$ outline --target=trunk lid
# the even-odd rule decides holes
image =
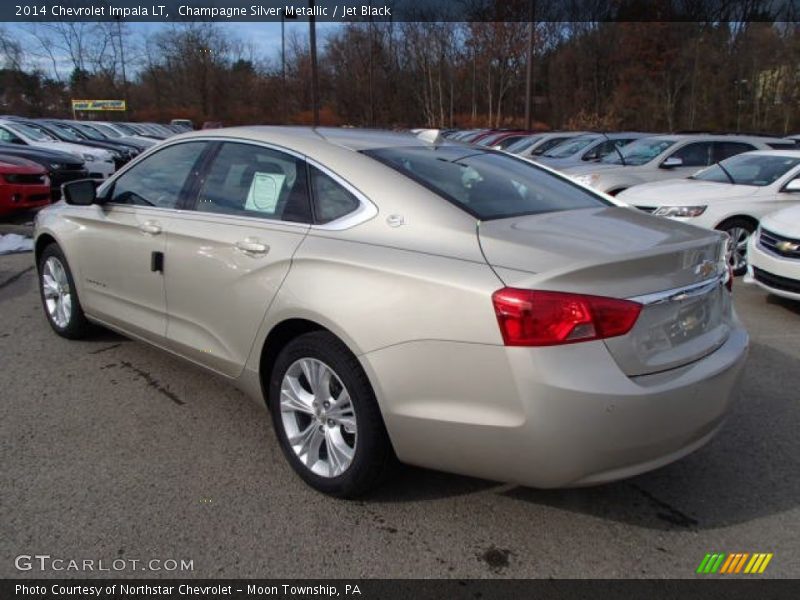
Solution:
[[[606,207],[549,213],[482,222],[479,227],[479,240],[486,259],[506,285],[526,289],[548,290],[633,299],[643,304],[643,309],[633,329],[626,335],[603,340],[612,355],[626,375],[637,376],[671,369],[696,361],[717,349],[728,338],[732,316],[730,298],[722,283],[726,271],[723,236],[718,232],[648,215],[632,208]]]

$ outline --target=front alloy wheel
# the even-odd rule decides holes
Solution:
[[[68,326],[72,313],[72,297],[69,283],[64,266],[56,256],[49,256],[45,262],[41,276],[42,293],[47,314],[56,326],[63,329]]]
[[[57,244],[51,243],[43,249],[39,258],[38,266],[40,295],[45,314],[53,330],[62,337],[73,339],[85,338],[92,331],[92,327],[84,315],[78,296],[70,268],[63,253]]]
[[[727,233],[730,237],[730,249],[729,262],[734,275],[739,276],[744,275],[747,270],[747,249],[749,238],[753,233],[756,228],[749,222],[742,219],[734,219],[720,225],[718,229]]]

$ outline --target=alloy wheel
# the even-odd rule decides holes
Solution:
[[[45,262],[42,274],[42,286],[46,309],[51,320],[60,328],[66,328],[70,321],[72,313],[72,295],[66,271],[60,260],[54,256],[50,256]]]
[[[325,363],[313,358],[301,358],[290,365],[282,379],[280,391],[280,409],[282,423],[290,446],[302,463],[312,472],[322,477],[333,478],[341,475],[350,467],[355,454],[357,438],[357,421],[350,394],[336,373]]]
[[[747,245],[751,232],[745,228],[736,226],[726,231],[730,235],[731,241],[730,250],[731,254],[729,259],[734,272],[740,272],[746,267],[747,261]]]

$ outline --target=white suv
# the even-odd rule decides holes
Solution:
[[[651,136],[637,140],[604,157],[599,163],[563,169],[564,173],[578,182],[603,192],[613,195],[633,186],[649,182],[688,177],[699,170],[740,153],[757,150],[784,149],[795,148],[794,144],[786,139],[753,136],[714,135],[701,134]]]

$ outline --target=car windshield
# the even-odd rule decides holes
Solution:
[[[116,138],[123,137],[119,133],[112,128],[105,125],[104,124],[94,123],[93,126],[104,134],[110,138]]]
[[[116,122],[115,127],[129,135],[137,135],[137,131],[133,128],[125,124],[121,123],[117,123]]]
[[[695,180],[737,184],[762,187],[770,185],[800,163],[800,158],[793,157],[745,154],[740,154],[725,160],[720,163],[707,168],[690,177]]]
[[[646,138],[635,141],[620,148],[621,158],[619,153],[614,152],[605,156],[600,162],[608,164],[623,164],[627,166],[632,166],[643,165],[649,162],[658,156],[668,148],[675,144],[676,140],[656,139],[648,139]]]
[[[543,156],[554,158],[565,158],[573,155],[588,147],[592,142],[596,141],[599,137],[593,136],[576,138],[562,143],[545,152]]]
[[[102,141],[103,137],[96,131],[92,128],[83,124],[73,123],[72,127],[76,129],[90,139],[97,141]]]
[[[507,147],[505,151],[515,154],[521,153],[529,148],[537,141],[542,138],[540,136],[528,136],[516,141],[512,144]]]
[[[563,143],[567,140],[572,139],[573,136],[569,136],[565,137],[556,137],[546,140],[542,142],[533,150],[532,150],[531,154],[536,156],[544,154],[551,149]]]
[[[493,145],[495,148],[502,149],[506,149],[510,146],[517,142],[520,138],[520,136],[510,136],[497,142]]]
[[[492,134],[483,138],[477,142],[477,145],[484,146],[489,146],[493,144],[491,143],[499,137],[500,136]]]
[[[552,174],[528,162],[502,153],[452,146],[433,147],[395,147],[367,150],[363,153],[370,156],[425,186],[480,220],[487,220],[567,210],[611,206],[608,202],[584,188]]]
[[[53,137],[39,130],[20,123],[8,124],[9,128],[18,134],[33,140],[41,142],[52,141],[57,141]]]
[[[78,142],[82,141],[83,139],[71,130],[57,124],[53,124],[50,128],[56,129],[61,136],[69,141]]]

